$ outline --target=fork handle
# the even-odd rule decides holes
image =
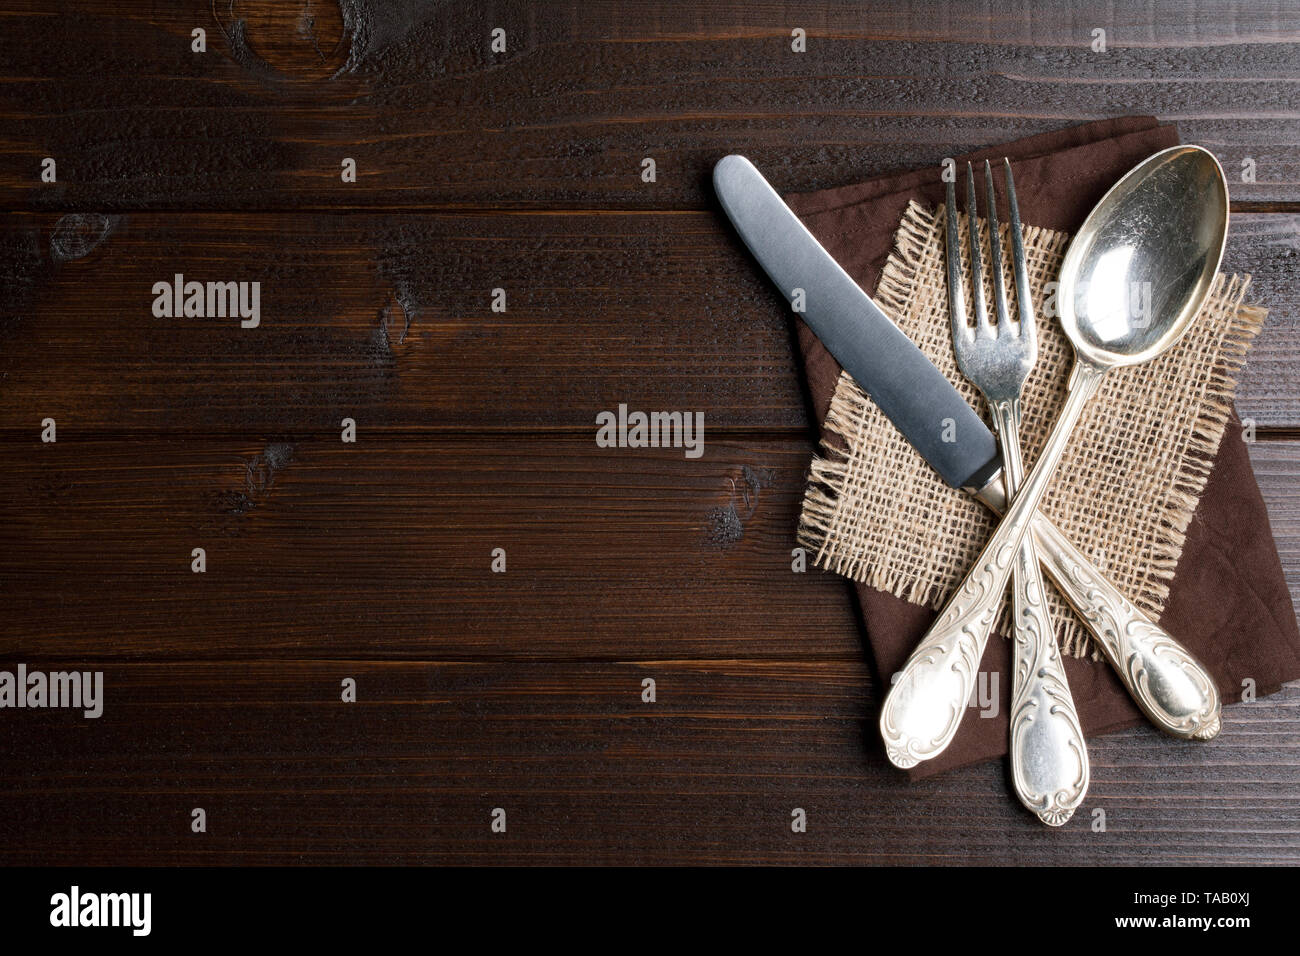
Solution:
[[[1063,666],[1044,589],[1033,533],[1024,536],[1013,565],[1012,582],[1013,634],[1009,756],[1013,786],[1020,801],[1045,824],[1058,827],[1069,820],[1085,796],[1091,777],[1084,736]],[[990,401],[990,409],[1003,452],[1005,488],[1013,497],[1023,476],[1019,440],[1020,404],[1017,398]]]
[[[1093,636],[1132,698],[1157,728],[1170,735],[1185,739],[1210,740],[1221,730],[1221,699],[1215,682],[1194,655],[1129,601],[1066,537],[1041,511],[1032,518],[1031,529],[1041,565]],[[1007,507],[1001,481],[995,480],[974,496],[999,515]]]

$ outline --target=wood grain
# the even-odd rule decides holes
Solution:
[[[360,2],[138,4],[119,11],[81,0],[60,4],[56,26],[47,4],[24,4],[6,17],[0,50],[9,77],[0,86],[0,207],[72,211],[141,209],[466,206],[700,208],[708,202],[708,169],[725,152],[742,151],[777,178],[812,190],[1099,117],[1146,112],[1177,123],[1185,139],[1211,147],[1231,171],[1254,158],[1257,181],[1234,183],[1235,200],[1300,201],[1300,163],[1293,148],[1300,126],[1294,95],[1300,16],[1290,5],[1233,2],[1159,3],[1092,11],[1060,0],[1025,11],[947,9],[940,4],[873,3],[869,13],[823,0],[798,6],[728,2],[641,4],[550,3],[542,17],[528,3],[444,4]],[[40,183],[40,162],[49,155],[58,161],[58,183]],[[339,164],[345,156],[358,160],[357,182],[342,183]],[[489,32],[498,25],[507,31],[507,52],[489,50]],[[191,29],[208,30],[207,53],[191,53]],[[791,52],[791,29],[808,30],[807,53]],[[1093,29],[1107,30],[1107,53],[1092,51]],[[645,157],[658,163],[655,183],[640,180]]]
[[[340,418],[352,416],[363,429],[417,432],[539,427],[592,433],[596,413],[626,401],[636,408],[704,411],[711,427],[806,429],[802,386],[792,356],[788,312],[717,216],[703,214],[448,216],[133,214],[113,223],[98,246],[61,237],[100,236],[102,227],[60,217],[10,217],[5,265],[10,274],[0,367],[4,372],[0,429],[26,433],[48,415],[74,435],[92,433],[337,435]],[[238,319],[156,319],[152,286],[179,273],[200,281],[260,281],[262,325],[243,330]],[[495,287],[506,291],[506,312],[491,311]]]
[[[1004,769],[998,761],[912,784],[886,763],[873,733],[875,694],[860,662],[720,661],[470,664],[433,661],[398,664],[328,661],[103,664],[107,703],[97,721],[48,710],[0,722],[0,861],[9,864],[157,863],[174,864],[668,863],[1275,864],[1300,862],[1300,838],[1294,830],[1300,767],[1293,729],[1300,712],[1300,688],[1226,709],[1223,734],[1210,744],[1179,742],[1142,727],[1091,741],[1093,784],[1077,825],[1049,832],[1005,795]],[[339,700],[343,677],[357,680],[358,702]],[[207,833],[189,831],[194,807],[207,812]],[[507,832],[490,832],[490,812],[505,809]],[[807,833],[790,831],[795,807],[807,812]],[[656,681],[656,703],[640,699],[645,678]],[[1105,811],[1105,832],[1093,832],[1098,811]]]
[[[710,430],[781,430],[788,437],[809,434],[808,407],[786,307],[717,212],[619,214],[246,214],[13,215],[0,230],[0,436],[29,441],[47,416],[56,419],[62,437],[78,440],[106,435],[337,438],[341,419],[352,416],[368,434],[474,433],[500,429],[591,434],[596,413],[627,401],[633,408],[703,411]],[[1300,223],[1294,215],[1240,214],[1234,220],[1226,268],[1255,274],[1254,291],[1272,310],[1242,378],[1237,407],[1261,428],[1300,428],[1300,354],[1294,327],[1300,310],[1294,278]],[[260,281],[262,325],[244,330],[236,318],[154,318],[152,286],[179,273],[200,281]],[[506,312],[492,312],[492,289],[506,290]]]
[[[1268,507],[1273,534],[1291,590],[1293,601],[1300,616],[1300,441],[1259,441],[1250,448],[1251,464]]]
[[[611,450],[577,439],[371,441],[356,444],[111,441],[1,446],[0,588],[6,595],[6,653],[48,659],[192,660],[213,658],[574,659],[738,658],[858,660],[861,632],[843,579],[817,571],[793,573],[791,555],[810,444],[707,442],[705,458],[691,462],[676,450]],[[1300,598],[1300,442],[1257,442],[1251,450],[1292,587]],[[506,549],[507,573],[491,572],[492,550]],[[204,547],[207,571],[191,571],[191,552]]]
[[[1224,270],[1253,275],[1248,297],[1269,308],[1269,321],[1252,346],[1246,364],[1239,377],[1237,407],[1241,417],[1253,419],[1260,427],[1293,430],[1300,426],[1300,287],[1296,284],[1300,270],[1300,215],[1236,215],[1231,219],[1231,236],[1223,266]]]
[[[1300,861],[1300,686],[1227,708],[1221,737],[1195,746],[1140,728],[1090,741],[1093,788],[1076,822],[1049,833],[1014,804],[999,762],[912,785],[885,763],[873,729],[880,692],[864,660],[861,619],[841,578],[790,569],[797,513],[813,436],[786,310],[715,210],[707,173],[723,153],[746,152],[782,191],[832,186],[1095,117],[1152,112],[1221,157],[1236,203],[1226,268],[1249,273],[1271,316],[1242,375],[1237,407],[1259,430],[1250,451],[1294,598],[1300,604],[1300,369],[1295,278],[1300,235],[1299,9],[1292,4],[1162,0],[1098,8],[1055,0],[1030,7],[887,0],[862,6],[757,1],[428,4],[414,0],[184,0],[117,4],[20,0],[0,15],[0,375],[0,667],[103,669],[105,715],[7,709],[0,730],[0,864],[625,863],[1295,864]],[[620,404],[706,413],[706,452],[601,450],[594,444],[594,413]],[[263,320],[154,318],[152,285],[179,272],[202,281],[260,281]],[[340,442],[341,418],[357,420],[358,443]],[[489,831],[492,808],[507,809],[507,834]],[[192,808],[208,811],[208,833],[190,832]],[[790,51],[792,28],[808,30],[808,52]],[[342,158],[358,160],[357,183],[340,181]],[[45,156],[57,159],[57,183],[39,182]],[[45,417],[57,419],[58,443],[39,441]],[[357,680],[358,702],[339,701],[343,678]],[[507,549],[507,573],[490,572],[494,547]],[[793,808],[808,811],[808,832],[791,833]],[[495,26],[507,29],[506,53],[487,46]],[[195,27],[207,30],[207,53],[190,51]],[[192,548],[205,548],[207,571],[191,572]],[[495,287],[507,290],[507,312],[489,309]],[[1256,182],[1238,182],[1245,158],[1256,161]],[[1094,29],[1106,29],[1108,52],[1090,50]],[[656,159],[656,182],[641,181],[643,158]]]
[[[678,449],[597,449],[593,439],[386,441],[366,437],[357,442],[233,443],[212,440],[181,443],[119,440],[0,446],[0,591],[6,594],[5,653],[70,659],[104,656],[154,660],[285,657],[448,659],[729,657],[806,660],[861,657],[862,647],[846,584],[835,575],[791,571],[802,480],[812,449],[808,443],[706,441],[704,458],[688,461]],[[191,571],[193,548],[206,549],[206,572]],[[494,548],[506,550],[506,573],[491,572]]]

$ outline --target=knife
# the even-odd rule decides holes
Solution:
[[[1007,507],[999,451],[993,434],[956,389],[827,252],[747,158],[730,154],[716,164],[712,180],[723,209],[751,253],[831,354],[950,487],[962,488],[999,514]],[[1219,733],[1221,704],[1214,680],[1186,649],[1131,604],[1040,512],[1031,523],[1041,563],[1092,634],[1136,703],[1163,731],[1182,738],[1209,739]]]
[[[833,356],[951,487],[979,489],[1001,470],[1001,460],[996,439],[973,409],[911,340],[882,311],[811,234],[746,157],[731,154],[716,164],[713,183],[724,209],[752,254]]]

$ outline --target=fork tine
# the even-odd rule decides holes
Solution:
[[[1012,256],[1021,335],[1032,340],[1035,335],[1035,322],[1034,311],[1030,297],[1026,262],[1015,190],[1009,157],[1004,162],[1010,220],[1009,227],[1011,236]]]
[[[954,341],[958,342],[973,338],[973,332],[968,323],[962,281],[960,240],[954,182],[947,182],[946,187],[946,260],[951,324]]]
[[[982,281],[983,270],[978,227],[976,192],[972,165],[967,163],[967,174],[968,235],[970,247],[972,296],[975,316],[975,333],[977,337],[992,337],[993,333],[989,321],[983,292]]]
[[[990,281],[993,291],[997,325],[997,335],[1014,334],[1015,330],[1010,324],[1004,275],[999,223],[996,211],[996,196],[990,162],[986,160],[984,172],[986,192],[988,229],[990,238]]]

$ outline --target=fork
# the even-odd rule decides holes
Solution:
[[[946,184],[946,254],[950,313],[955,354],[960,371],[979,389],[987,402],[1002,451],[1007,499],[1012,501],[1024,476],[1019,438],[1022,387],[1037,359],[1035,321],[1010,161],[1004,159],[1012,261],[1019,318],[1013,322],[1008,306],[992,164],[984,163],[991,283],[997,322],[991,322],[983,290],[983,269],[973,166],[967,163],[967,207],[974,325],[969,322],[963,289],[955,183]],[[1013,784],[1020,801],[1047,825],[1060,826],[1070,818],[1088,790],[1090,770],[1083,734],[1069,689],[1048,607],[1033,536],[1029,534],[1013,559],[1012,604],[1014,622],[1012,703],[1010,717],[1010,758]]]

